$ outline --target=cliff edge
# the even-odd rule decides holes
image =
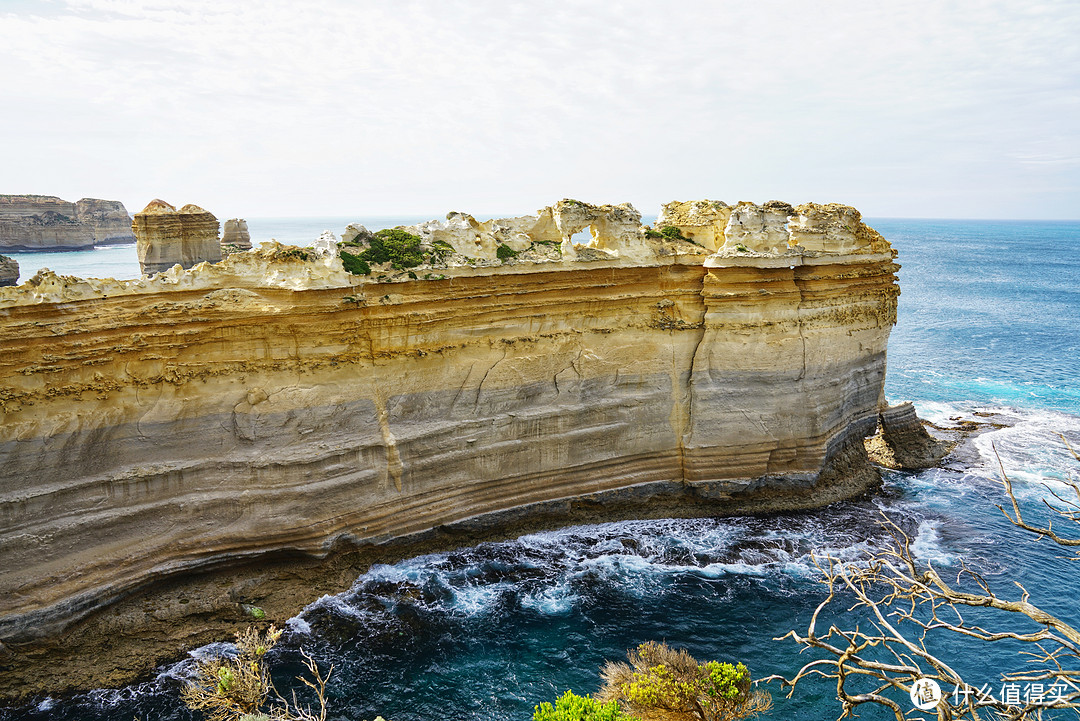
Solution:
[[[134,242],[127,211],[119,201],[114,201],[85,198],[73,203],[54,196],[22,195],[0,195],[0,249],[29,251],[89,249],[98,244]]]
[[[714,515],[816,507],[864,492],[879,480],[862,449],[882,406],[887,344],[899,293],[893,249],[848,206],[700,202],[667,206],[658,228],[644,228],[634,207],[563,201],[529,216],[480,222],[463,212],[388,235],[350,227],[341,256],[332,241],[310,250],[275,245],[131,281],[85,280],[42,272],[16,288],[0,288],[0,568],[0,693],[9,696],[126,682],[193,645],[228,636],[254,604],[280,622],[323,593],[343,590],[371,561],[569,522],[683,515]]]

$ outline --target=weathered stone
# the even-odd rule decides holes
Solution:
[[[881,434],[870,447],[874,461],[887,467],[906,470],[916,470],[935,467],[952,448],[952,444],[946,441],[936,439],[929,434],[918,416],[912,403],[905,402],[889,407],[882,408],[879,415]]]
[[[19,195],[0,195],[0,249],[23,250],[72,250],[92,248],[95,242],[93,228],[77,220],[75,204],[53,196]]]
[[[241,219],[233,218],[225,221],[221,240],[220,242],[224,253],[226,251],[232,252],[250,250],[252,247],[249,230],[245,219]]]
[[[893,252],[823,251],[713,255],[685,241],[646,238],[634,207],[562,201],[531,216],[481,222],[461,212],[420,230],[427,248],[440,236],[471,249],[516,242],[532,249],[508,264],[467,265],[460,254],[382,278],[348,274],[338,258],[273,244],[188,270],[177,268],[135,281],[79,280],[42,272],[15,288],[0,289],[0,413],[0,640],[21,655],[0,676],[0,694],[8,695],[114,682],[244,622],[236,603],[256,604],[278,622],[321,594],[345,588],[365,564],[414,549],[473,542],[486,534],[612,518],[726,514],[812,507],[863,492],[876,481],[860,442],[876,426],[898,290]],[[136,217],[136,232],[182,238],[184,214],[157,200]],[[785,209],[755,206],[762,234]],[[78,670],[67,655],[80,650],[97,661]],[[259,588],[258,597],[237,597],[238,588]],[[573,235],[587,228],[588,243],[573,243]],[[526,261],[538,246],[554,254]],[[177,588],[194,602],[176,605]]]
[[[0,286],[10,286],[18,284],[19,272],[19,265],[17,261],[7,256],[0,255]]]
[[[656,223],[656,230],[669,226],[678,228],[684,236],[711,251],[716,251],[725,244],[724,232],[731,214],[732,210],[724,201],[700,200],[688,202],[675,201],[663,205]]]
[[[93,229],[95,245],[130,243],[136,242],[131,225],[132,220],[123,204],[118,201],[105,200],[90,198],[83,198],[75,203],[75,218]]]
[[[179,210],[162,200],[156,199],[148,204],[141,213],[135,215],[132,226],[137,242],[137,252],[143,275],[149,275],[167,270],[176,264],[186,269],[204,261],[217,262],[221,260],[221,246],[218,236],[219,224],[215,216],[196,205],[188,204]]]

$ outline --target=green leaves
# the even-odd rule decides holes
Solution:
[[[578,696],[568,689],[553,705],[547,702],[542,703],[534,708],[533,721],[638,721],[635,717],[629,716],[620,711],[617,702],[602,703],[589,697]]]

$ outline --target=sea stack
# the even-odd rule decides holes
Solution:
[[[134,217],[132,228],[137,241],[137,251],[142,272],[145,276],[164,271],[178,264],[186,269],[204,261],[217,262],[221,260],[221,249],[218,237],[219,224],[216,217],[202,208],[192,204],[185,205],[178,211],[173,205],[156,198]]]
[[[221,242],[223,253],[250,250],[252,246],[247,224],[245,219],[234,218],[234,219],[225,220]]]
[[[0,287],[5,286],[12,286],[18,284],[19,272],[19,266],[16,260],[9,257],[0,255]]]

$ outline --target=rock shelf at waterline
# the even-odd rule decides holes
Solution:
[[[893,248],[848,206],[696,202],[665,205],[657,230],[641,226],[636,209],[564,200],[531,216],[480,222],[462,213],[402,230],[418,239],[416,266],[372,265],[367,276],[347,272],[335,247],[312,250],[270,244],[185,270],[179,267],[134,281],[84,280],[43,272],[18,287],[0,289],[0,404],[1,512],[0,583],[1,692],[8,697],[122,683],[195,645],[222,638],[252,620],[244,609],[259,607],[269,620],[283,620],[323,593],[342,590],[370,563],[573,522],[679,516],[710,516],[817,507],[862,493],[879,479],[862,446],[882,411],[886,348],[899,294]],[[344,251],[362,253],[371,236],[355,231]]]

